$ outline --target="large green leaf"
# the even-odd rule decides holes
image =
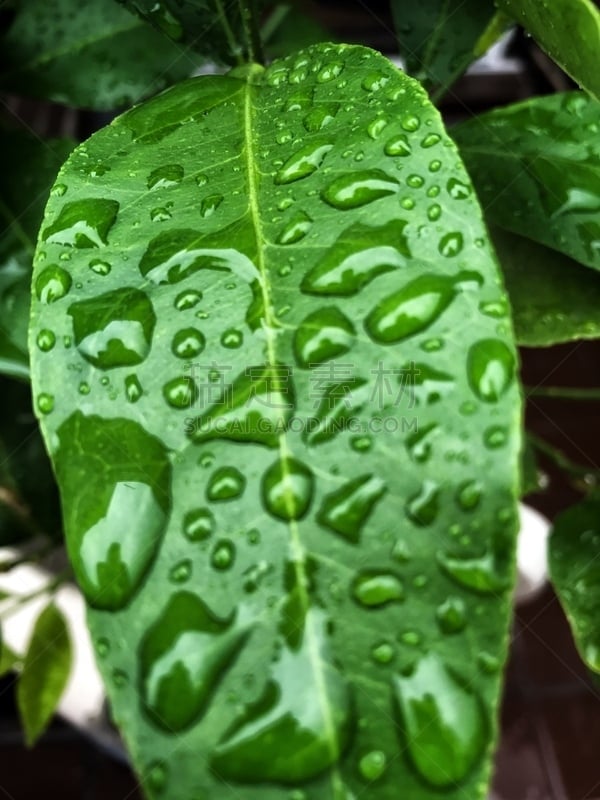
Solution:
[[[110,0],[85,0],[85,7],[77,0],[19,0],[14,20],[0,41],[0,88],[16,93],[94,109],[112,109],[130,105],[189,75],[196,65],[187,50]]]
[[[500,262],[509,296],[517,342],[525,346],[547,346],[579,339],[592,339],[600,337],[600,275],[558,252],[525,238],[497,228],[492,228],[491,233]],[[499,308],[495,312],[503,314],[505,309]]]
[[[0,372],[21,378],[28,378],[27,330],[29,313],[32,258],[45,204],[59,168],[75,144],[68,140],[42,141],[25,133],[0,131],[0,173],[3,177],[0,186]]]
[[[600,72],[598,68],[598,54],[600,50],[600,13],[592,0],[554,0],[547,2],[540,0],[496,0],[498,6],[524,26],[549,55],[581,86],[593,94],[600,100]]]
[[[158,3],[154,0],[117,0],[122,4],[148,21],[159,30],[177,42],[185,43],[199,52],[220,62],[239,64],[247,45],[243,22],[243,8],[252,6],[256,15],[262,6],[267,5],[268,0],[200,0],[162,0]]]
[[[71,663],[71,644],[66,622],[60,610],[51,603],[40,615],[36,622],[30,643],[24,659],[22,669],[17,686],[17,701],[27,743],[31,746],[46,729],[56,709],[66,685],[70,673]]]
[[[189,81],[117,119],[74,153],[58,178],[67,191],[49,202],[38,249],[31,340],[47,329],[72,346],[34,355],[34,391],[60,484],[70,557],[90,606],[89,621],[113,707],[149,796],[222,798],[356,797],[421,799],[442,788],[448,798],[481,798],[485,791],[502,662],[505,657],[513,564],[520,414],[510,322],[478,311],[480,302],[506,302],[477,202],[454,146],[420,86],[369,49],[318,45],[270,66]],[[81,173],[88,159],[110,168],[97,180]],[[104,275],[88,267],[102,261]]]
[[[596,495],[567,510],[558,517],[552,530],[549,553],[551,579],[568,618],[581,656],[590,668],[596,672],[600,671],[600,498]]]
[[[422,0],[418,2],[411,0],[391,0],[397,34],[408,72],[421,80],[436,86],[448,87],[477,56],[476,45],[494,16],[496,10],[493,0]]]
[[[579,262],[600,270],[600,104],[580,91],[537,98],[486,113],[454,128],[452,132],[473,180],[488,218],[492,223],[564,253]]]

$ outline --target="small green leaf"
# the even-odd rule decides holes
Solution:
[[[34,394],[61,489],[69,554],[90,608],[89,619],[108,693],[149,797],[287,799],[305,794],[324,800],[405,796],[418,800],[443,787],[449,800],[484,797],[507,634],[513,569],[520,440],[520,403],[511,326],[480,311],[480,302],[507,304],[474,190],[436,111],[420,85],[367,48],[323,44],[271,64],[188,81],[121,116],[75,151],[58,178],[69,190],[48,202],[35,269],[31,338],[50,328],[62,344],[51,354],[33,351]],[[93,179],[81,169],[90,160],[111,169]],[[428,680],[441,695],[430,701]]]
[[[1,40],[2,52],[0,59],[0,87],[10,92],[98,110],[127,106],[161,90],[171,83],[188,76],[197,65],[185,48],[177,46],[170,39],[110,0],[85,0],[85,14],[77,0],[19,0],[14,20]]]
[[[491,233],[500,262],[510,300],[511,309],[517,342],[522,346],[542,347],[580,339],[594,339],[600,337],[600,276],[596,271],[588,269],[563,254],[525,238],[492,226]],[[484,308],[491,315],[503,315],[504,310],[492,306]]]
[[[533,99],[486,113],[454,128],[452,132],[491,223],[557,250],[586,265],[600,270],[600,104],[582,92],[569,92]]]
[[[477,44],[493,18],[496,10],[492,0],[422,0],[418,3],[411,0],[392,0],[392,9],[401,50],[406,60],[407,71],[419,79],[435,87],[446,88],[453,83],[477,56]]]
[[[591,497],[567,510],[557,518],[551,534],[549,546],[549,558],[551,579],[571,625],[576,644],[583,659],[593,671],[600,673],[600,497]]]
[[[0,677],[3,677],[16,669],[20,663],[20,657],[4,642],[0,640]],[[0,599],[4,599],[1,592],[0,594]]]
[[[36,622],[17,686],[17,702],[25,734],[26,741],[29,746],[33,745],[48,726],[59,702],[69,677],[72,656],[70,639],[66,622],[62,614],[54,604],[50,604],[40,615]]]
[[[586,89],[600,100],[600,72],[598,68],[598,54],[600,50],[600,13],[592,0],[552,0],[546,3],[539,0],[496,0],[498,6],[522,25],[536,40],[542,47],[581,87]]]
[[[29,376],[27,333],[30,299],[31,267],[33,254],[45,204],[59,168],[74,146],[70,140],[51,140],[43,142],[33,136],[23,133],[0,131],[0,173],[3,177],[0,188],[0,373],[23,379]]]

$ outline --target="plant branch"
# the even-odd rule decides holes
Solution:
[[[549,398],[594,401],[600,400],[600,388],[593,388],[589,389],[583,388],[561,387],[524,387],[527,396],[536,397],[545,397]]]
[[[573,461],[560,450],[545,440],[532,433],[527,433],[527,437],[532,446],[541,453],[547,457],[557,466],[572,477],[583,478],[590,476],[596,479],[600,478],[600,470],[592,467],[586,467]]]
[[[255,0],[239,0],[239,4],[241,17],[246,40],[249,59],[252,63],[265,64],[265,59],[260,32],[260,26],[256,7]]]
[[[230,25],[223,7],[222,0],[215,0],[216,12],[222,29],[232,54],[235,55],[239,65],[243,64],[243,59],[241,58],[240,49]]]

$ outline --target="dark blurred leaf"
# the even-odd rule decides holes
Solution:
[[[20,661],[18,655],[4,642],[0,640],[0,677],[4,676],[15,669]]]
[[[535,347],[547,346],[580,339],[592,339],[600,337],[600,276],[598,272],[581,265],[563,254],[525,238],[492,226],[491,233],[502,268],[509,296],[517,341],[520,345]]]
[[[322,27],[314,18],[288,3],[280,5],[274,10],[263,31],[265,39],[265,48],[270,58],[277,58],[319,42],[332,41],[332,34]]]
[[[69,140],[42,141],[31,135],[19,132],[0,131],[0,174],[2,178],[0,185],[0,372],[24,379],[28,379],[28,358],[27,333],[30,299],[31,263],[45,204],[59,168],[76,143]]]
[[[47,99],[80,107],[99,109],[111,109],[130,105],[189,75],[196,66],[188,51],[110,0],[85,0],[84,4],[77,0],[20,0],[14,20],[0,44],[0,87],[17,94]]]
[[[525,438],[523,444],[521,467],[521,496],[524,497],[532,493],[540,490],[540,471],[538,467],[535,450],[529,441]]]
[[[50,604],[41,614],[36,623],[17,686],[17,702],[25,734],[27,744],[32,745],[46,729],[57,707],[69,677],[72,656],[70,639],[65,619],[56,606]]]

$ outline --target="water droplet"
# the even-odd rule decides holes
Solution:
[[[398,191],[398,181],[379,169],[356,171],[343,175],[336,179],[324,189],[321,196],[329,205],[341,210],[349,210],[363,206],[383,197],[394,194]]]
[[[51,195],[59,197],[64,195],[67,190],[67,186],[63,183],[58,183],[53,186],[51,191]]]
[[[165,207],[157,207],[152,209],[150,213],[150,217],[151,221],[166,221],[172,217],[171,211]]]
[[[376,140],[381,134],[385,128],[388,124],[388,120],[383,117],[377,117],[368,124],[367,131],[368,134],[371,139]]]
[[[222,345],[223,346],[229,349],[236,349],[242,346],[244,339],[243,333],[239,330],[231,328],[225,331],[222,335],[220,340]]]
[[[387,762],[385,754],[379,750],[374,750],[364,755],[359,762],[359,771],[363,779],[370,782],[376,781],[384,774]]]
[[[173,566],[169,572],[169,579],[172,583],[179,584],[186,582],[191,577],[192,571],[192,561],[189,559],[183,559]]]
[[[286,637],[277,658],[272,662],[263,694],[256,703],[247,706],[238,719],[234,721],[214,753],[211,766],[215,773],[228,781],[258,784],[269,782],[291,786],[306,782],[335,764],[349,742],[353,726],[352,704],[349,687],[329,655],[325,621],[319,609],[309,609]],[[318,659],[318,677],[314,668]],[[322,697],[327,697],[327,706],[323,704]]]
[[[476,480],[472,480],[461,484],[457,492],[456,497],[457,502],[461,509],[467,511],[472,510],[477,507],[481,498],[482,490],[482,486],[480,482]]]
[[[447,183],[446,187],[447,191],[452,198],[457,200],[464,199],[470,196],[472,192],[471,187],[456,178],[450,178]]]
[[[144,578],[160,545],[168,519],[170,496],[171,467],[166,449],[158,439],[148,434],[138,423],[122,418],[111,419],[85,415],[76,410],[57,430],[59,444],[56,463],[68,464],[69,469],[58,473],[63,491],[63,513],[66,531],[73,549],[72,562],[78,582],[92,607],[108,610],[116,610],[127,605]],[[123,460],[123,442],[127,442],[127,460]],[[87,477],[83,485],[80,480],[82,474]]]
[[[201,201],[200,208],[200,214],[204,219],[212,216],[222,203],[224,199],[223,195],[219,194],[213,194],[206,197]]]
[[[215,520],[211,512],[205,508],[199,508],[186,513],[183,520],[183,534],[189,541],[196,542],[202,541],[211,536],[214,531]]]
[[[487,316],[499,319],[506,317],[508,313],[508,304],[506,298],[502,298],[492,301],[482,301],[479,305],[479,310]]]
[[[363,528],[374,509],[376,504],[386,491],[385,483],[378,477],[367,474],[346,482],[340,488],[325,496],[323,500],[317,516],[318,522],[354,543],[358,543]]]
[[[410,174],[406,179],[407,185],[413,188],[419,188],[423,186],[424,182],[423,177],[417,174]]]
[[[299,150],[290,157],[277,173],[275,177],[275,183],[279,185],[288,184],[307,177],[313,174],[321,165],[326,155],[332,148],[333,144],[329,142],[316,140],[310,143]]]
[[[415,462],[420,463],[426,462],[431,456],[432,446],[433,440],[440,432],[439,426],[435,423],[432,423],[419,429],[407,437],[406,446],[411,457]]]
[[[308,132],[314,133],[319,131],[331,123],[335,119],[340,107],[338,103],[320,103],[313,108],[306,116],[303,121],[304,126]]]
[[[342,62],[330,62],[321,68],[316,77],[317,83],[326,83],[338,77],[343,70],[344,66]]]
[[[374,92],[378,91],[382,88],[389,82],[390,78],[382,73],[377,72],[373,72],[366,75],[363,79],[361,85],[363,89],[370,92]]]
[[[211,556],[211,563],[214,568],[223,571],[227,570],[232,567],[235,559],[236,551],[234,544],[229,540],[225,540],[217,542]]]
[[[347,353],[353,345],[355,337],[355,328],[351,321],[337,308],[330,306],[321,309],[307,316],[299,326],[296,331],[294,339],[294,350],[297,361],[303,367],[309,367]]]
[[[479,341],[470,348],[467,361],[467,373],[470,387],[479,399],[489,403],[497,401],[507,390],[513,381],[515,368],[515,355],[503,341],[495,339],[485,339]]]
[[[279,518],[285,520],[299,519],[306,513],[312,499],[314,482],[312,472],[301,462],[289,456],[278,460],[271,465],[264,475],[262,483],[262,493],[264,505],[270,513]]]
[[[500,593],[507,588],[507,578],[500,572],[496,557],[492,551],[488,551],[483,556],[475,557],[458,557],[439,552],[438,557],[438,563],[444,572],[454,580],[459,585],[480,594],[495,594]]]
[[[184,170],[182,166],[177,164],[169,164],[157,168],[150,173],[147,179],[147,186],[149,190],[170,187],[178,184],[182,181],[184,174]]]
[[[407,223],[402,220],[394,220],[381,226],[369,226],[359,223],[351,226],[342,233],[335,244],[319,263],[306,274],[301,284],[302,291],[310,294],[344,296],[355,295],[363,287],[379,275],[406,266],[410,254],[405,232]]]
[[[384,147],[385,154],[392,157],[400,156],[404,157],[409,156],[412,152],[412,148],[405,134],[398,134],[388,140]]]
[[[179,410],[184,409],[191,409],[197,401],[199,397],[199,390],[194,380],[189,376],[180,376],[167,382],[163,387],[163,395],[168,404],[172,407]]]
[[[167,785],[168,781],[168,769],[166,764],[162,761],[153,761],[144,771],[144,780],[148,787],[155,792],[159,793],[163,792]]]
[[[202,600],[189,592],[180,591],[171,597],[165,609],[143,638],[139,651],[140,673],[140,687],[145,711],[155,725],[171,733],[185,730],[195,723],[205,712],[215,691],[232,664],[244,641],[245,631],[236,626],[234,614],[224,619],[216,616]]]
[[[100,658],[105,658],[110,651],[110,641],[106,638],[101,636],[96,642],[96,652]]]
[[[368,452],[371,448],[373,444],[372,437],[365,435],[360,436],[352,437],[350,441],[350,444],[353,450],[357,452]]]
[[[42,414],[48,414],[52,412],[54,408],[55,399],[53,395],[48,393],[40,393],[37,397],[37,405],[38,411]]]
[[[43,352],[48,352],[52,350],[55,345],[56,341],[56,337],[53,331],[46,329],[42,329],[38,334],[36,340],[37,345],[39,349]]]
[[[126,376],[125,381],[125,391],[128,402],[135,403],[143,396],[143,389],[139,380],[135,374]]]
[[[208,176],[203,173],[199,173],[195,178],[195,182],[197,186],[201,188],[201,187],[205,186],[208,182]]]
[[[499,670],[501,666],[499,659],[493,655],[484,651],[483,651],[477,656],[478,665],[483,672],[487,674],[496,674]]]
[[[189,290],[183,292],[178,295],[175,301],[175,308],[178,310],[186,310],[194,307],[200,302],[203,296],[201,291]]]
[[[456,597],[449,597],[446,601],[439,606],[436,612],[436,618],[441,631],[446,634],[455,634],[461,632],[465,627],[467,623],[465,602],[460,598]]]
[[[442,237],[438,245],[438,249],[441,255],[445,257],[453,257],[459,254],[463,250],[464,244],[464,239],[462,233],[456,231],[454,232],[449,232]]]
[[[391,344],[411,336],[429,327],[449,305],[455,296],[454,280],[445,276],[426,274],[417,278],[398,291],[379,302],[366,318],[365,328],[374,340],[385,344]]]
[[[206,344],[206,340],[203,334],[198,330],[194,328],[185,328],[177,332],[174,336],[172,342],[171,349],[174,355],[182,359],[190,359],[200,354],[204,349]]]
[[[406,505],[406,513],[409,518],[419,526],[426,526],[432,524],[435,520],[439,512],[439,487],[436,482],[429,480],[425,480],[417,493],[409,499]]]
[[[379,643],[372,648],[371,653],[373,660],[381,664],[389,664],[393,659],[395,655],[394,647],[388,642],[383,642]]]
[[[245,491],[246,480],[240,471],[234,467],[230,466],[226,466],[215,471],[211,477],[206,490],[207,498],[212,501],[224,501],[234,499],[238,497]]]
[[[421,659],[409,675],[397,676],[394,680],[394,689],[399,711],[399,722],[407,749],[414,766],[422,778],[431,785],[440,789],[450,788],[464,779],[481,757],[488,740],[488,725],[481,702],[467,682],[460,679],[443,664],[436,655],[431,654]]]
[[[88,395],[90,392],[90,387],[88,383],[83,381],[78,385],[78,390],[81,395]]]
[[[428,219],[431,221],[437,221],[441,217],[442,211],[440,204],[433,204],[428,208],[427,213]]]
[[[430,148],[439,143],[441,139],[440,135],[434,133],[430,133],[425,136],[421,142],[421,147],[426,148]]]
[[[374,608],[382,607],[394,602],[399,602],[405,600],[405,592],[401,581],[394,573],[369,570],[363,572],[354,580],[352,588],[352,595],[357,602],[365,607]]]
[[[85,300],[74,303],[68,308],[68,313],[72,318],[76,346],[83,357],[93,365],[102,369],[108,369],[139,364],[145,359],[150,350],[156,319],[152,305],[146,294],[134,288],[122,288]]]
[[[61,299],[68,294],[72,285],[72,279],[69,273],[62,268],[56,265],[52,265],[45,268],[37,277],[35,281],[35,290],[38,300],[45,304],[51,304]]]
[[[484,442],[485,446],[491,449],[496,449],[505,445],[508,440],[508,432],[503,426],[496,425],[488,427],[484,433]]]
[[[107,244],[108,233],[116,219],[119,208],[119,202],[97,198],[79,200],[65,204],[62,208],[56,221],[44,229],[41,235],[42,240],[46,242],[76,247],[81,249],[86,248],[100,247]]]
[[[302,211],[299,211],[292,217],[281,231],[276,242],[283,245],[294,244],[304,238],[312,226],[312,220],[309,215]]]
[[[111,267],[110,263],[104,260],[98,259],[94,259],[90,261],[89,266],[90,269],[97,274],[103,277],[107,275],[111,272]]]

